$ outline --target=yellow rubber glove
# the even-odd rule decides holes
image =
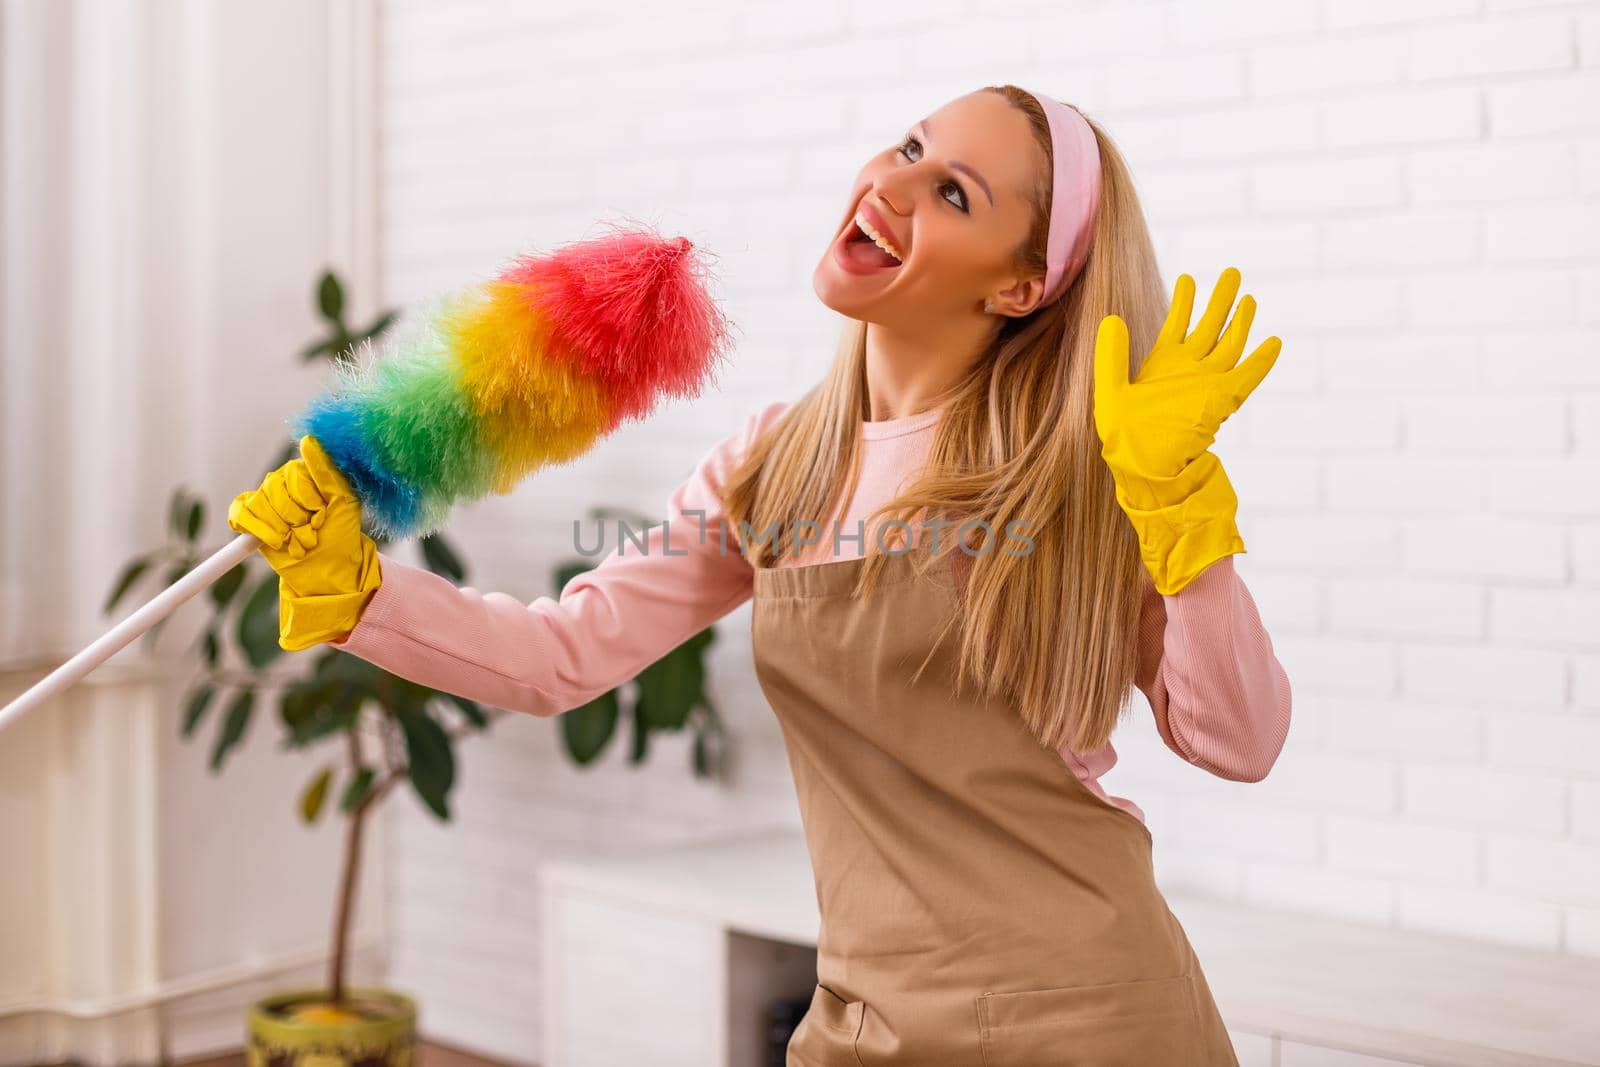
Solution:
[[[1097,333],[1094,416],[1104,458],[1113,473],[1119,503],[1137,532],[1143,558],[1161,594],[1176,594],[1218,558],[1246,551],[1236,526],[1237,498],[1219,459],[1209,449],[1219,428],[1269,372],[1282,346],[1279,337],[1270,337],[1240,364],[1256,304],[1247,294],[1223,331],[1241,281],[1238,270],[1225,269],[1198,324],[1188,333],[1196,283],[1187,273],[1178,277],[1170,310],[1155,345],[1131,382],[1127,325],[1117,315],[1104,318]]]
[[[293,652],[348,635],[357,625],[361,613],[382,582],[376,544],[360,530],[360,502],[315,436],[306,435],[299,441],[300,456],[268,474],[258,489],[239,494],[230,505],[226,521],[234,531],[252,534],[262,541],[259,551],[280,577],[280,647]]]

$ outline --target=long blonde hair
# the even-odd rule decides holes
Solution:
[[[1144,216],[1124,160],[1104,131],[1091,121],[1103,165],[1102,199],[1085,268],[1062,298],[1028,316],[1009,320],[943,399],[946,404],[925,466],[913,484],[867,519],[869,533],[884,516],[911,523],[920,516],[939,515],[981,532],[968,540],[963,609],[945,625],[962,624],[957,688],[975,680],[984,692],[1009,698],[1040,745],[1089,752],[1104,746],[1118,722],[1137,666],[1137,624],[1146,578],[1133,531],[1118,504],[1093,419],[1094,344],[1099,322],[1113,312],[1127,321],[1133,353],[1149,351],[1166,311],[1166,298]],[[855,492],[861,423],[867,416],[865,322],[850,320],[830,371],[757,440],[725,485],[727,519],[754,566],[769,566],[792,549],[796,523],[834,517]],[[1035,220],[1018,257],[1019,270],[1044,274],[1051,185],[1048,166],[1031,192]],[[989,86],[1025,113],[1043,153],[1052,166],[1048,121],[1033,95],[1013,85]],[[1021,521],[1034,546],[1025,555],[996,548],[1008,524]],[[856,595],[870,594],[887,556],[872,550],[871,536]],[[944,535],[934,562],[963,547],[957,537]],[[743,535],[775,529],[773,540],[748,544]]]

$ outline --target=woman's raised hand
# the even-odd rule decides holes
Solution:
[[[1094,417],[1103,455],[1116,484],[1117,498],[1139,538],[1141,554],[1161,594],[1176,594],[1219,557],[1246,551],[1235,522],[1238,501],[1219,459],[1210,449],[1219,428],[1270,371],[1282,346],[1279,337],[1269,337],[1241,364],[1256,301],[1247,294],[1229,318],[1240,283],[1239,271],[1229,267],[1221,276],[1198,324],[1189,332],[1195,288],[1193,277],[1180,274],[1166,321],[1152,349],[1130,382],[1129,339],[1125,322],[1114,314],[1101,321],[1096,340]]]
[[[1270,370],[1282,346],[1276,335],[1263,341],[1245,362],[1239,363],[1257,307],[1253,296],[1245,295],[1228,321],[1241,280],[1237,268],[1224,270],[1199,322],[1189,332],[1196,282],[1188,273],[1178,277],[1169,313],[1154,345],[1131,382],[1127,326],[1119,316],[1106,316],[1097,334],[1094,413],[1104,458],[1130,495],[1153,507],[1175,502],[1162,492],[1165,481],[1176,477],[1211,447],[1222,423],[1234,413]]]

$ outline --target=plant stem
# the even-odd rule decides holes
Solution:
[[[342,861],[342,869],[330,965],[329,994],[331,1002],[338,1003],[344,999],[345,989],[344,985],[350,926],[353,915],[355,890],[358,880],[366,817],[373,806],[402,775],[404,771],[392,771],[374,785],[349,815]],[[352,774],[363,765],[356,723],[353,723],[346,733]]]
[[[331,1001],[338,1003],[344,999],[344,980],[349,927],[353,905],[354,890],[358,876],[366,806],[364,799],[350,815],[346,831],[334,932],[334,942],[330,965],[329,994]],[[361,766],[361,755],[356,722],[346,732],[352,774]]]
[[[409,766],[403,764],[390,766],[386,774],[370,788],[366,795],[349,814],[342,860],[342,868],[330,963],[329,995],[331,1002],[338,1003],[344,999],[344,987],[350,925],[353,915],[355,890],[358,880],[365,824],[368,813],[394,785],[409,776]],[[358,719],[346,729],[347,747],[352,775],[363,766]],[[463,726],[447,732],[452,742],[474,731],[471,727]],[[486,718],[491,722],[505,714],[504,709],[491,709]],[[385,747],[386,763],[389,753]]]
[[[349,926],[353,906],[353,894],[358,872],[364,820],[363,804],[351,813],[347,828],[334,938],[330,980],[330,998],[335,1004],[344,1000],[344,978]]]

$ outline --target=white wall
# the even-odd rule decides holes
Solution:
[[[1162,747],[1146,712],[1117,736],[1123,762],[1106,782],[1149,812],[1163,884],[1243,900],[1575,953],[1600,954],[1600,238],[1600,4],[1495,0],[1138,2],[696,3],[573,6],[392,0],[382,7],[382,266],[386,298],[406,303],[490,273],[507,254],[581,237],[595,219],[626,213],[686,234],[720,255],[728,306],[744,337],[722,391],[622,433],[576,465],[462,513],[456,529],[477,565],[471,583],[528,598],[550,593],[549,565],[566,551],[569,520],[597,502],[659,510],[668,492],[745,411],[803,390],[832,354],[837,322],[812,296],[808,281],[859,164],[944,100],[989,82],[1011,81],[1079,103],[1106,123],[1130,156],[1169,276],[1237,264],[1260,301],[1259,330],[1286,338],[1278,368],[1218,439],[1239,492],[1247,554],[1238,561],[1294,683],[1296,723],[1278,767],[1259,785],[1211,779]],[[469,752],[453,831],[408,815],[395,838],[395,980],[421,993],[434,1031],[515,1058],[536,1047],[534,874],[542,857],[571,848],[627,848],[738,825],[796,822],[780,740],[750,672],[746,608],[726,620],[715,666],[718,703],[733,720],[741,756],[736,785],[720,792],[691,783],[679,751],[660,751],[646,770],[571,771],[554,747],[555,722],[511,721]]]
[[[208,497],[210,544],[232,537],[221,521],[230,497],[253,485],[288,434],[282,423],[323,381],[295,355],[317,329],[310,296],[317,272],[332,262],[354,279],[361,308],[372,306],[371,227],[359,225],[354,188],[372,151],[352,112],[372,101],[361,93],[361,55],[370,56],[370,9],[359,1],[216,5],[206,0],[4,0],[0,16],[0,528],[0,704],[109,627],[98,611],[122,562],[162,543],[169,490],[181,481]],[[218,777],[206,770],[211,728],[193,745],[178,739],[181,697],[196,664],[186,650],[205,611],[189,604],[166,629],[156,658],[135,644],[66,695],[0,735],[0,1063],[131,1063],[239,1046],[246,1003],[268,990],[319,981],[334,901],[338,823],[307,832],[294,814],[297,792],[329,754],[282,754],[274,702],[261,701],[248,740]],[[382,835],[371,851],[357,934],[362,979],[381,966]]]

